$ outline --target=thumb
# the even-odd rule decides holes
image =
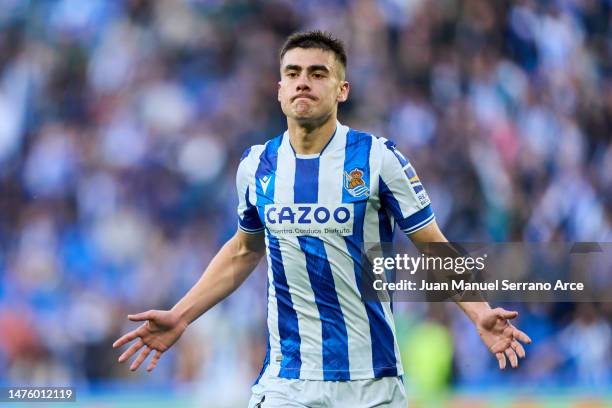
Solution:
[[[148,310],[150,311],[143,312],[136,314],[128,315],[128,319],[132,321],[138,321],[153,320],[155,319],[157,314],[155,310]]]
[[[518,316],[518,312],[514,311],[510,311],[500,308],[499,307],[498,314],[497,312],[498,317],[505,319],[513,319],[517,317]]]

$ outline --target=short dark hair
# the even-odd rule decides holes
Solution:
[[[334,37],[331,33],[315,30],[316,31],[300,32],[296,32],[288,37],[280,52],[280,58],[281,60],[288,51],[295,48],[313,48],[331,51],[334,53],[336,58],[345,70],[347,65],[347,58],[344,45],[342,41]]]

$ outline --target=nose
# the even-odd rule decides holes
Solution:
[[[298,79],[296,86],[296,90],[299,92],[303,92],[311,90],[310,89],[309,81],[308,76],[306,73],[302,73]]]
[[[305,83],[299,83],[297,86],[297,91],[302,92],[309,91],[310,89],[309,85],[308,84],[304,82]]]

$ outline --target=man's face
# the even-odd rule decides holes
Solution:
[[[348,97],[349,85],[344,79],[344,73],[341,64],[337,61],[333,52],[314,48],[295,48],[288,51],[284,56],[281,62],[281,79],[278,85],[278,99],[285,115],[301,124],[320,125],[337,109],[337,103],[345,101]]]

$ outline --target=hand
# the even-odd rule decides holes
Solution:
[[[130,370],[134,372],[154,349],[155,353],[147,367],[147,371],[153,370],[157,364],[160,358],[162,353],[169,349],[180,337],[187,327],[187,323],[181,320],[174,312],[170,311],[149,310],[149,311],[133,315],[128,315],[128,319],[132,321],[146,321],[140,327],[122,336],[113,343],[113,348],[117,348],[136,339],[139,339],[118,358],[118,362],[122,363],[127,360],[144,346],[145,348],[131,365]]]
[[[485,310],[478,317],[475,322],[477,330],[482,340],[487,347],[496,357],[498,361],[500,369],[505,369],[506,365],[506,357],[510,360],[511,366],[515,369],[518,365],[518,357],[525,358],[525,350],[520,342],[530,344],[531,340],[529,336],[512,325],[509,320],[517,317],[519,312],[513,311],[508,311],[502,308]]]

